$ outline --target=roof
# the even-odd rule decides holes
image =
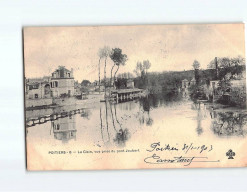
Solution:
[[[30,85],[33,85],[41,83],[49,83],[49,81],[51,77],[49,76],[43,76],[45,77],[34,78],[30,78],[26,79],[26,83]]]
[[[64,67],[66,66],[60,66],[53,72],[61,71],[59,70],[64,70],[68,72],[72,72],[66,68]]]

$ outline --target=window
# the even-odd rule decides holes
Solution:
[[[35,94],[35,99],[39,98],[38,97],[38,94]]]

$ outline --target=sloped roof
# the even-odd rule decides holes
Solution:
[[[64,70],[68,72],[72,72],[66,68],[64,67],[66,66],[60,66],[52,73],[62,70]]]

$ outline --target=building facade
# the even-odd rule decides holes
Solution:
[[[51,77],[45,77],[41,78],[36,78],[26,79],[25,82],[25,88],[26,98],[29,99],[38,99],[51,98],[51,92],[50,85]]]
[[[55,70],[52,74],[52,76],[47,76],[40,78],[35,78],[25,79],[25,90],[26,98],[29,99],[45,99],[55,97],[60,97],[64,96],[65,97],[69,97],[74,96],[75,92],[75,83],[73,75],[73,69],[71,69],[71,71],[67,69],[63,66],[59,66],[57,70]]]
[[[51,90],[52,96],[53,97],[67,96],[69,97],[74,95],[75,94],[74,79],[73,73],[73,69],[71,69],[71,71],[67,69],[63,66],[59,66],[58,69],[53,72],[52,75],[50,83]]]

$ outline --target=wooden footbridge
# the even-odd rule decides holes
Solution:
[[[135,89],[124,89],[112,90],[111,93],[111,98],[113,98],[118,104],[118,102],[131,100],[144,96],[148,93],[143,89],[133,88]]]
[[[59,120],[57,119],[62,118],[63,118],[74,115],[80,113],[85,113],[85,108],[82,108],[73,110],[69,111],[66,111],[58,113],[51,114],[47,115],[40,116],[32,118],[27,118],[26,121],[26,127],[31,127],[39,124],[43,124],[49,121]]]

